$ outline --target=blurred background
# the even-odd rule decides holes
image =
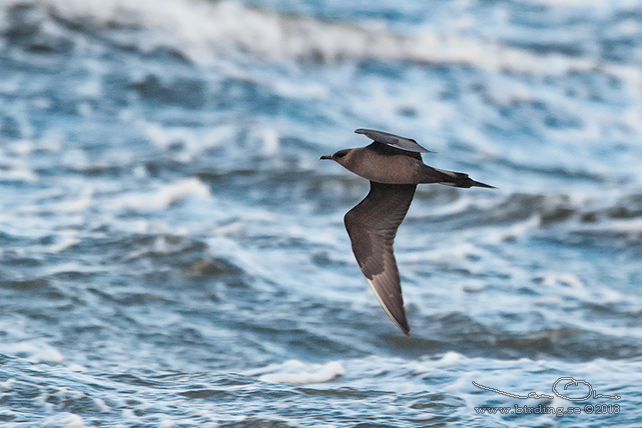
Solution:
[[[239,1],[173,0],[3,0],[0,4],[0,421],[10,426],[270,426],[557,426],[560,415],[477,415],[475,406],[572,406],[572,401],[510,398],[474,387],[472,381],[515,394],[550,393],[554,380],[564,376],[588,381],[598,393],[622,396],[620,400],[593,398],[591,404],[619,404],[620,413],[564,415],[565,423],[575,426],[637,426],[642,415],[642,163],[642,3],[635,0],[414,0],[404,1],[267,0]],[[352,131],[361,126],[412,137],[431,151],[423,160],[433,167],[465,172],[499,190],[421,186],[397,237],[396,249],[412,337],[405,337],[384,313],[355,264],[342,216],[368,193],[368,182],[318,157],[370,142]]]

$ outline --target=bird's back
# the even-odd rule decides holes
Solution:
[[[421,168],[423,164],[420,153],[412,152],[391,147],[377,142],[374,142],[368,146],[354,150],[349,163],[344,166],[351,171],[356,174],[371,181],[390,184],[417,184],[421,182],[424,177]]]

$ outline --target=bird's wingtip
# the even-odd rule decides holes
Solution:
[[[401,327],[402,330],[408,338],[409,337],[411,336],[411,331],[409,326],[406,326],[406,328]]]
[[[387,308],[384,307],[388,313],[389,316],[393,321],[403,332],[406,336],[410,337],[410,332],[411,330],[407,320],[404,312],[399,320],[389,312],[388,312]]]
[[[400,319],[398,319],[390,313],[386,307],[384,305],[384,308],[388,314],[390,318],[402,331],[406,336],[410,337],[412,335],[410,334],[411,330],[410,327],[404,313]]]
[[[410,327],[407,320],[403,306],[403,301],[400,307],[400,311],[394,311],[397,313],[393,313],[392,307],[390,307],[384,301],[381,296],[380,291],[375,284],[371,279],[366,277],[367,281],[375,295],[381,306],[392,321],[408,336],[410,336]]]
[[[497,189],[497,187],[483,183],[475,181],[473,185],[473,186],[478,187],[488,188],[493,189]]]

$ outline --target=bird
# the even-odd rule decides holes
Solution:
[[[434,183],[463,188],[477,187],[492,188],[496,187],[470,179],[468,174],[433,168],[423,163],[421,153],[432,153],[412,139],[377,130],[358,128],[355,133],[364,135],[373,141],[369,146],[339,150],[331,155],[320,156],[322,160],[333,160],[353,173],[370,181],[370,190],[366,197],[345,215],[344,224],[352,244],[352,249],[358,264],[379,302],[389,317],[406,335],[410,336],[410,328],[405,313],[399,273],[393,250],[393,244],[398,229],[405,217],[413,198],[417,184]]]

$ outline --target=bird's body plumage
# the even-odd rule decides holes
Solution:
[[[493,187],[469,179],[467,174],[441,170],[433,168],[423,163],[420,153],[399,149],[376,141],[367,146],[360,148],[348,149],[343,157],[335,160],[347,169],[356,174],[371,181],[390,184],[420,184],[437,183],[459,187],[470,187],[474,186],[485,187]]]
[[[493,187],[470,179],[467,174],[436,169],[424,164],[419,152],[429,152],[413,140],[380,131],[359,129],[354,132],[366,135],[375,141],[366,147],[341,150],[330,156],[324,156],[320,158],[334,160],[352,172],[371,181],[370,193],[357,205],[345,215],[344,222],[351,241],[354,254],[361,269],[382,306],[393,321],[408,335],[410,330],[405,315],[399,274],[393,251],[393,243],[399,226],[402,222],[412,201],[417,184],[426,183],[436,183],[466,188],[475,187]]]

